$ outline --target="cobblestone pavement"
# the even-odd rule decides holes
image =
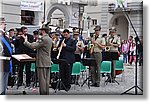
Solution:
[[[135,85],[135,65],[130,66],[124,65],[125,70],[124,71],[124,75],[123,79],[125,79],[121,81],[121,74],[116,76],[118,77],[115,79],[119,82],[119,86],[117,83],[108,83],[108,84],[104,86],[104,78],[101,78],[100,87],[90,87],[90,90],[88,87],[86,83],[83,87],[76,86],[73,84],[70,90],[67,92],[63,90],[57,91],[55,94],[55,91],[51,88],[49,88],[50,95],[90,95],[119,95]],[[15,86],[12,88],[10,87],[9,86],[6,94],[9,95],[22,95],[23,93],[23,87],[19,87],[19,89],[15,88],[17,87]],[[143,88],[143,68],[139,66],[138,66],[137,70],[138,80],[138,85],[142,90]],[[27,88],[29,87],[25,88],[25,91],[27,95],[39,95],[39,93],[38,88]],[[129,93],[135,93],[135,88],[131,90],[130,89]],[[143,94],[139,89],[138,90],[138,94]],[[82,78],[80,83],[79,81],[79,84],[82,84]]]

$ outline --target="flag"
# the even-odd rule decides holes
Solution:
[[[122,3],[126,9],[127,7],[127,0],[116,0],[115,3],[115,7],[116,9],[120,7],[121,8],[123,8]]]

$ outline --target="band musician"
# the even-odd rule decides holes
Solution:
[[[75,43],[73,39],[70,37],[69,31],[70,30],[66,29],[63,31],[64,39],[61,40],[58,47],[59,49],[62,45],[62,48],[59,59],[63,59],[66,60],[67,63],[64,63],[60,64],[60,76],[62,81],[66,88],[65,91],[69,91],[71,87],[70,82],[71,84],[71,76],[73,63],[75,62],[75,58],[74,53],[76,49]]]
[[[97,66],[96,64],[96,66],[91,66],[90,71],[92,78],[92,85],[91,86],[99,87],[100,85],[100,64],[102,60],[102,52],[101,54],[102,51],[105,47],[105,42],[103,41],[101,35],[100,37],[100,33],[101,27],[99,26],[97,26],[94,28],[95,32],[95,33],[92,38],[92,44],[90,49],[91,57],[92,59],[93,57],[96,61]]]
[[[109,30],[109,33],[108,44],[110,47],[110,52],[118,52],[118,47],[120,46],[121,42],[119,38],[117,37],[116,32],[116,28],[115,27],[111,27]],[[112,62],[112,69],[113,69],[111,74],[112,78],[112,83],[114,81],[115,75],[116,62],[114,59]]]
[[[73,37],[76,45],[75,58],[76,63],[77,62],[81,62],[81,54],[83,53],[84,49],[84,45],[83,40],[79,39],[79,32],[77,30],[75,33],[74,31]]]
[[[57,32],[52,32],[52,39],[53,43],[51,56],[52,58],[56,58],[58,54],[58,47],[60,40],[60,34]]]

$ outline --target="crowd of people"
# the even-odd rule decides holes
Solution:
[[[12,54],[26,54],[32,57],[36,57],[36,63],[39,85],[39,90],[41,95],[45,95],[49,94],[49,88],[50,74],[51,62],[54,59],[65,59],[67,63],[62,63],[59,65],[60,69],[61,80],[65,86],[65,91],[69,91],[71,87],[72,77],[71,75],[72,71],[73,63],[78,62],[82,62],[81,58],[94,58],[96,61],[96,65],[90,71],[92,78],[92,85],[90,86],[99,87],[100,85],[100,64],[103,58],[102,53],[106,50],[106,46],[109,46],[109,50],[113,52],[118,52],[123,55],[123,59],[124,63],[132,64],[132,61],[136,62],[136,48],[138,46],[138,51],[139,65],[143,65],[143,49],[140,45],[136,46],[134,39],[131,35],[128,40],[124,40],[121,44],[121,36],[116,34],[116,28],[112,26],[109,30],[109,34],[100,34],[101,26],[97,26],[94,28],[95,32],[92,36],[84,39],[80,33],[78,28],[73,28],[73,32],[71,37],[70,30],[66,29],[62,32],[58,29],[54,32],[52,32],[48,25],[49,24],[44,24],[40,29],[33,31],[33,34],[28,34],[28,28],[26,27],[17,28],[17,29],[13,28],[8,31],[8,35],[6,32],[6,24],[4,18],[0,18],[0,31],[1,43],[0,47],[4,50],[0,51],[1,55],[8,57],[12,57]],[[5,94],[7,86],[8,81],[8,77],[11,71],[11,76],[17,72],[18,72],[18,81],[17,85],[20,86],[23,84],[23,74],[24,66],[26,66],[26,86],[29,87],[31,83],[31,62],[23,63],[19,64],[19,70],[16,69],[16,61],[12,59],[10,60],[4,59],[0,61],[5,64],[1,67],[0,75],[1,75],[0,79],[1,83],[0,94]],[[7,41],[6,45],[2,40],[3,37]],[[115,69],[115,60],[112,60],[113,66]],[[112,76],[114,76],[116,72],[112,72]],[[60,51],[60,56],[57,55]]]
[[[142,43],[138,43],[136,47],[136,43],[134,39],[133,40],[133,36],[130,36],[128,40],[123,40],[121,48],[122,50],[121,51],[123,55],[123,59],[124,63],[126,63],[128,65],[132,65],[133,60],[135,64],[136,62],[136,60],[140,61],[139,62],[139,66],[142,66],[143,64],[143,47],[142,49],[143,44],[143,40],[141,37],[140,42]],[[138,59],[137,59],[136,58],[136,54],[137,56]],[[137,50],[137,55],[136,52],[136,48]]]

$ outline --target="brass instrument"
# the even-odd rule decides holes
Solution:
[[[108,51],[106,52],[110,51],[110,46],[106,46],[105,49],[105,51]]]
[[[60,46],[58,54],[56,58],[59,59],[61,51],[62,51],[62,49],[65,39],[63,39],[62,43],[61,41],[61,46]]]
[[[13,41],[12,37],[9,37],[9,41],[12,42]]]
[[[82,43],[79,41],[77,44],[77,46],[81,47]]]
[[[94,46],[93,41],[95,41],[95,37],[96,37],[94,33],[93,37],[92,42],[90,45],[90,53],[91,55],[94,51]]]
[[[94,44],[90,44],[90,53],[91,55],[94,51]]]
[[[57,44],[59,40],[58,41],[55,37],[54,42],[53,51],[57,51],[58,44],[57,46]]]
[[[106,52],[109,52],[110,51],[110,48],[111,46],[110,46],[109,42],[110,43],[109,39],[110,39],[110,36],[107,36],[106,40],[108,38],[108,43],[106,43],[105,49],[104,49]],[[106,41],[107,42],[107,41]]]

